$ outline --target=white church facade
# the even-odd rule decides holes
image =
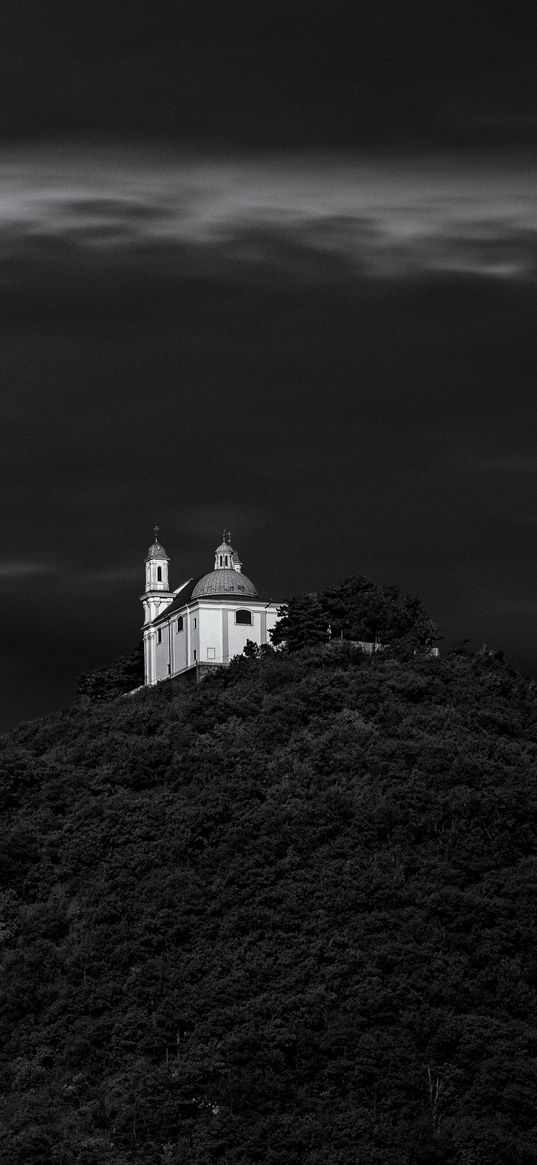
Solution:
[[[216,548],[213,570],[199,577],[189,579],[174,590],[170,590],[168,577],[169,559],[164,548],[157,538],[158,530],[156,526],[154,542],[149,548],[145,563],[145,591],[142,597],[145,619],[143,627],[145,684],[152,685],[194,669],[228,664],[233,657],[242,654],[248,639],[259,645],[270,643],[269,632],[277,623],[279,602],[261,600],[252,581],[243,574],[239,556],[230,543],[230,534],[225,532],[222,543]]]

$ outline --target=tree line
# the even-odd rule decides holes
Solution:
[[[368,614],[340,614],[342,635],[297,644],[299,601],[288,603],[286,644],[238,658],[191,690],[172,680],[125,698],[116,691],[92,701],[87,692],[63,713],[20,727],[0,740],[2,832],[0,843],[1,916],[0,1077],[3,1102],[0,1155],[12,1165],[195,1165],[210,1163],[288,1165],[532,1165],[537,1159],[537,920],[534,907],[537,860],[537,686],[509,667],[498,653],[462,648],[440,659],[431,656],[423,611],[415,606],[417,633],[408,628],[405,598],[382,624],[374,589]],[[375,630],[386,648],[368,657],[352,645]],[[336,596],[329,626],[338,628]],[[328,599],[316,597],[324,618]]]

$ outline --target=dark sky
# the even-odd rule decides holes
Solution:
[[[132,649],[140,635],[143,562],[155,520],[172,561],[172,586],[209,568],[223,526],[229,526],[247,571],[266,598],[280,599],[358,573],[419,594],[450,642],[464,636],[502,648],[521,669],[537,674],[536,340],[537,270],[535,4],[527,4],[296,2],[289,0],[53,3],[3,0],[0,10],[0,247],[0,324],[2,334],[0,624],[3,685],[1,728],[70,703],[74,676]]]

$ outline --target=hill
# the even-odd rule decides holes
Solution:
[[[537,1160],[537,922],[535,908],[537,857],[537,689],[491,653],[455,654],[443,660],[389,650],[368,658],[344,642],[238,660],[191,691],[174,680],[154,689],[93,704],[86,700],[61,715],[20,727],[0,742],[5,830],[1,849],[3,972],[0,1051],[5,1104],[1,1158],[11,1165],[158,1165],[265,1162],[269,1165],[529,1165]]]

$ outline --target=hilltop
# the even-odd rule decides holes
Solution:
[[[526,1165],[537,1160],[537,921],[535,911],[537,852],[537,689],[492,653],[455,653],[443,660],[392,648],[368,657],[344,642],[238,659],[191,691],[175,680],[128,697],[80,703],[58,716],[23,726],[1,740],[2,805],[7,823],[1,852],[3,967],[1,1056],[6,1097],[2,1157],[12,1165],[158,1165],[267,1162],[271,1165]]]

